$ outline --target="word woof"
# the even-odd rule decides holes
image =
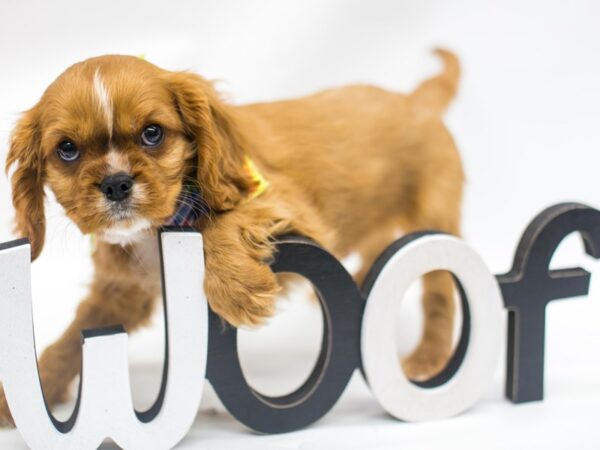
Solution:
[[[339,398],[356,368],[362,371],[376,399],[389,414],[404,421],[422,421],[453,416],[471,408],[491,381],[500,354],[504,309],[508,310],[508,338],[506,396],[515,403],[543,399],[545,307],[552,300],[587,294],[591,275],[580,268],[548,270],[552,255],[565,236],[576,231],[583,237],[586,252],[596,258],[600,257],[600,212],[581,204],[558,204],[542,212],[531,222],[518,245],[512,270],[495,278],[478,255],[462,241],[449,235],[429,232],[411,234],[393,243],[374,264],[362,294],[338,260],[311,241],[293,236],[279,240],[274,272],[295,272],[310,280],[318,292],[325,325],[321,351],[311,374],[299,389],[281,397],[268,397],[251,388],[243,376],[237,352],[236,329],[224,328],[219,318],[209,312],[202,284],[204,269],[202,236],[195,232],[166,230],[159,234],[165,307],[166,349],[161,389],[153,406],[146,411],[136,411],[132,403],[127,360],[127,335],[121,327],[86,331],[82,337],[83,362],[78,399],[72,418],[64,422],[56,420],[46,408],[38,374],[31,305],[30,248],[26,239],[0,245],[0,375],[16,426],[31,449],[95,449],[108,437],[124,449],[170,449],[188,433],[199,407],[206,376],[229,412],[248,427],[262,433],[281,433],[306,427],[327,413]],[[408,286],[417,278],[433,270],[447,270],[453,274],[460,294],[463,317],[461,335],[453,357],[441,374],[427,381],[418,383],[408,380],[398,363],[394,340],[394,315]]]

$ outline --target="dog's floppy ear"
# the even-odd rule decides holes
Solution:
[[[221,100],[211,84],[199,76],[188,72],[173,72],[167,74],[168,85],[183,123],[185,132],[197,148],[197,179],[204,199],[213,211],[223,211],[231,209],[246,196],[252,184],[252,180],[243,168],[246,144],[235,116],[235,111]]]
[[[42,156],[40,146],[40,136],[35,110],[27,111],[17,125],[12,135],[6,163],[7,174],[12,165],[17,165],[11,178],[13,204],[16,211],[15,230],[20,236],[29,238],[31,243],[32,261],[40,254],[45,239],[44,188],[44,182],[42,174]]]

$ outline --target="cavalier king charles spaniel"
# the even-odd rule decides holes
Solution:
[[[156,229],[166,224],[192,225],[203,233],[206,270],[204,285],[211,308],[232,326],[259,325],[272,314],[280,283],[270,268],[276,236],[293,232],[313,239],[339,258],[358,251],[363,265],[354,278],[360,284],[377,256],[397,237],[398,229],[407,232],[431,228],[458,235],[463,181],[463,172],[457,148],[440,117],[457,90],[459,71],[458,59],[449,51],[437,50],[445,68],[407,96],[365,84],[326,90],[303,98],[238,106],[222,101],[212,84],[194,73],[165,71],[142,59],[129,56],[101,56],[72,65],[49,86],[38,103],[21,117],[12,135],[6,170],[10,170],[17,232],[31,241],[32,260],[40,254],[45,239],[44,190],[48,185],[67,214],[83,233],[93,235],[95,273],[88,296],[79,306],[74,320],[61,337],[43,352],[38,365],[48,407],[63,401],[81,367],[80,330],[122,323],[129,333],[149,322],[161,293]],[[442,370],[451,355],[455,303],[453,281],[449,273],[438,271],[425,275],[423,299],[425,322],[422,338],[416,349],[401,362],[409,378],[424,381]],[[11,419],[4,396],[0,390],[0,420],[9,425]]]

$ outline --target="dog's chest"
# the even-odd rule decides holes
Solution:
[[[136,242],[132,245],[132,252],[135,257],[134,262],[137,266],[140,275],[145,279],[148,284],[153,285],[160,286],[161,279],[160,272],[160,255],[158,242],[155,236],[148,236]]]

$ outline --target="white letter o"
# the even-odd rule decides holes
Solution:
[[[388,413],[397,418],[406,421],[420,421],[440,419],[458,414],[471,407],[480,397],[491,381],[500,355],[503,317],[503,303],[498,284],[478,254],[457,238],[442,234],[429,234],[415,239],[400,248],[384,265],[373,285],[366,304],[362,325],[361,348],[364,371],[373,394]],[[448,270],[461,282],[470,311],[471,323],[469,343],[461,365],[452,378],[442,385],[431,388],[419,387],[407,378],[400,365],[395,345],[394,320],[395,314],[409,285],[417,278],[433,270]]]

